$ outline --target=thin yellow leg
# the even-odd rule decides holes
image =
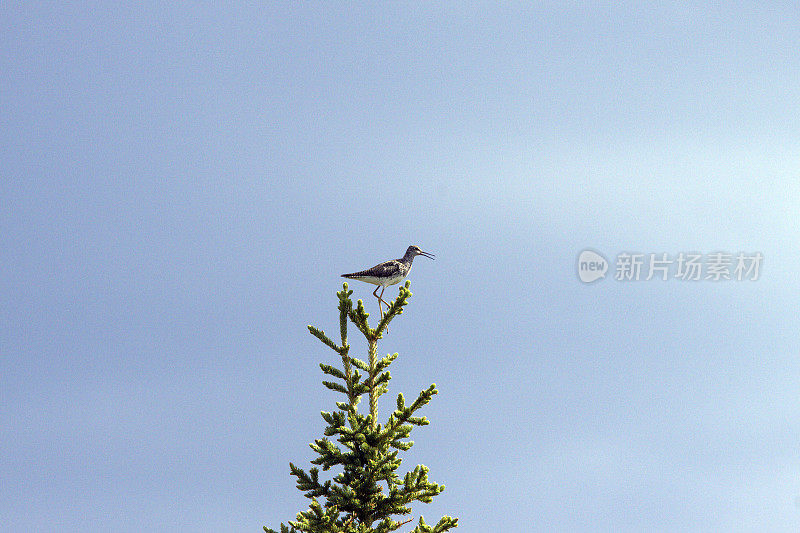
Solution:
[[[388,306],[387,307],[388,309],[389,305],[389,304],[382,299],[383,292],[384,292],[386,287],[376,286],[376,288],[373,294],[379,301]],[[377,293],[378,288],[382,288],[381,294],[379,296]]]
[[[381,304],[382,301],[383,303],[382,297],[383,291],[380,296],[377,293],[378,288],[380,288],[380,286],[376,286],[376,288],[373,293],[374,296],[378,299],[379,303],[379,308],[381,316],[381,320],[383,317],[383,312]],[[384,289],[385,291],[385,286]]]
[[[380,302],[382,302],[387,305],[387,310],[388,312],[389,304],[384,301],[383,301],[382,297],[386,287],[384,286],[381,292],[381,296],[379,298],[379,308],[380,306]],[[384,315],[381,309],[381,319],[383,319]],[[388,334],[388,325],[386,329],[386,330]]]
[[[381,292],[381,294],[379,298],[382,303],[383,301],[383,304],[387,305],[387,310],[389,306],[389,304],[382,299],[382,297],[386,287],[384,286]]]

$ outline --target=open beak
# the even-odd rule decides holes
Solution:
[[[426,252],[420,251],[419,255],[435,260],[435,258],[434,254],[433,254]]]

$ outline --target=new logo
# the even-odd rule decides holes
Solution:
[[[591,250],[584,250],[579,254],[577,264],[577,271],[579,279],[585,283],[591,283],[599,279],[604,278],[608,268],[608,261],[600,254]]]

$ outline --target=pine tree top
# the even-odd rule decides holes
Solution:
[[[296,479],[296,485],[311,502],[308,510],[298,513],[296,520],[281,526],[280,533],[312,532],[317,533],[386,533],[397,530],[413,520],[396,521],[393,517],[401,518],[412,514],[411,504],[416,501],[428,503],[446,487],[429,480],[427,467],[421,464],[401,476],[398,472],[402,462],[400,453],[409,450],[415,444],[408,439],[414,426],[425,426],[430,421],[415,414],[438,393],[435,383],[420,392],[415,401],[407,406],[403,394],[398,394],[395,409],[383,424],[377,422],[377,399],[388,391],[388,384],[391,378],[388,368],[398,357],[396,353],[377,358],[377,344],[393,318],[401,314],[411,295],[410,282],[406,282],[374,330],[369,325],[363,303],[360,299],[354,310],[347,282],[337,294],[339,301],[341,343],[335,343],[322,330],[309,325],[309,332],[341,356],[342,368],[321,362],[320,369],[333,379],[323,381],[324,386],[343,395],[343,401],[336,402],[337,411],[320,413],[326,425],[323,436],[309,445],[318,456],[310,462],[315,465],[306,471],[290,463],[290,472]],[[347,337],[348,322],[352,322],[364,336],[368,345],[368,362],[349,356],[350,347]],[[433,526],[427,525],[422,517],[410,533],[441,533],[457,526],[458,519],[444,516]],[[363,414],[358,411],[360,400],[365,394],[369,397],[370,414]],[[320,469],[337,472],[329,479],[320,480]],[[265,533],[278,533],[264,526]]]

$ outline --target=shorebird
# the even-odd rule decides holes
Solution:
[[[348,274],[343,274],[342,277],[353,279],[377,285],[373,294],[379,301],[379,309],[383,318],[383,313],[381,303],[386,304],[388,309],[389,304],[382,299],[383,292],[387,286],[398,284],[401,280],[407,276],[412,266],[413,259],[419,255],[432,259],[435,259],[434,255],[423,251],[415,245],[410,245],[406,251],[404,256],[401,258],[384,262],[366,270]],[[382,288],[380,295],[377,294],[378,288]]]

